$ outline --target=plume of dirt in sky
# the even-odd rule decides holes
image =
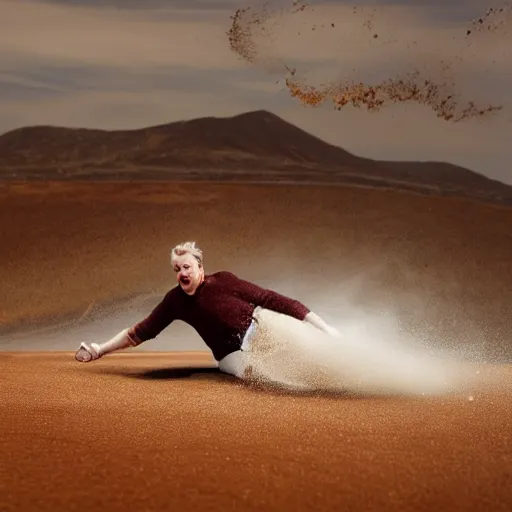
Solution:
[[[430,34],[421,42],[421,34],[414,34],[414,39],[400,38],[400,30],[386,22],[385,17],[377,7],[367,6],[353,7],[351,23],[359,26],[362,32],[353,43],[375,52],[374,68],[380,68],[380,77],[368,79],[368,72],[354,68],[348,71],[349,75],[326,83],[311,85],[305,77],[309,71],[282,61],[279,66],[279,59],[265,50],[265,41],[278,37],[282,18],[299,15],[305,16],[314,9],[299,0],[295,0],[288,9],[270,9],[268,3],[258,10],[250,8],[237,10],[232,17],[232,26],[228,33],[231,49],[249,64],[268,70],[279,68],[285,71],[285,84],[291,95],[304,105],[315,107],[329,101],[337,111],[348,105],[374,113],[392,104],[413,102],[430,108],[438,117],[447,121],[456,122],[488,115],[503,110],[504,104],[491,104],[466,97],[467,79],[460,70],[462,65],[473,62],[477,51],[485,52],[489,44],[488,35],[486,41],[479,40],[478,33],[494,34],[498,37],[507,33],[512,20],[512,4],[488,9],[482,16],[471,21],[470,26],[453,44],[459,53],[451,57],[438,57],[444,52],[443,41],[437,42],[439,48],[433,51],[436,41],[429,41]],[[409,55],[408,62],[399,69],[393,59],[393,50],[387,49],[392,45]],[[313,30],[336,30],[337,23],[333,21],[322,23],[312,23],[309,28]],[[359,41],[364,36],[367,41]]]
[[[306,86],[287,78],[286,84],[292,96],[298,98],[302,103],[313,106],[318,106],[329,98],[333,103],[335,109],[340,110],[345,106],[349,104],[357,108],[363,107],[370,111],[378,111],[381,107],[394,103],[403,103],[411,101],[430,107],[435,111],[438,117],[456,122],[502,109],[504,107],[491,105],[483,107],[476,105],[472,100],[461,108],[457,101],[456,92],[451,89],[447,83],[436,83],[428,79],[423,78],[419,72],[415,71],[404,78],[392,78],[375,85],[369,85],[362,83],[351,83],[337,84],[320,88]]]
[[[472,20],[470,26],[467,30],[466,35],[469,36],[475,32],[480,32],[484,31],[491,32],[495,32],[508,26],[512,20],[512,4],[504,5],[498,8],[492,7],[487,10],[484,15],[481,16]]]
[[[239,9],[231,16],[232,22],[232,26],[228,33],[229,41],[231,49],[243,59],[249,63],[255,64],[258,53],[258,46],[254,39],[254,35],[258,28],[262,30],[265,22],[271,17],[271,13],[267,12],[265,8],[259,11],[255,11],[250,7]]]

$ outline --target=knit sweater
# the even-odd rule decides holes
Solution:
[[[193,295],[186,294],[179,285],[172,288],[146,318],[131,327],[128,334],[137,345],[155,337],[175,320],[181,320],[193,327],[213,353],[214,358],[218,361],[229,354],[240,349],[245,334],[251,322],[254,309],[258,306],[303,320],[310,310],[298,301],[239,278],[230,272],[222,271],[206,276]]]

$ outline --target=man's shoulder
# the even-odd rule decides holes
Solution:
[[[212,283],[215,283],[220,286],[229,287],[234,287],[238,289],[243,288],[252,287],[255,285],[248,280],[235,274],[233,271],[222,270],[208,275]]]
[[[233,272],[225,270],[221,270],[214,273],[210,274],[211,277],[223,279],[225,278],[228,279],[237,279],[237,277]]]
[[[241,282],[240,278],[230,271],[224,270],[219,271],[215,272],[208,275],[209,282],[218,286],[228,286],[237,285]]]

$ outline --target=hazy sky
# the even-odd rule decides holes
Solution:
[[[0,133],[25,125],[44,124],[112,129],[130,129],[201,116],[222,116],[264,108],[320,137],[361,156],[388,159],[442,160],[457,163],[512,185],[512,21],[509,17],[500,29],[486,34],[475,34],[470,48],[464,36],[472,18],[484,13],[491,3],[485,0],[310,2],[307,11],[291,15],[291,0],[269,1],[269,6],[286,10],[274,18],[274,27],[268,38],[261,38],[259,65],[249,66],[230,50],[227,35],[235,9],[259,4],[243,0],[0,0]],[[290,96],[283,83],[285,64],[297,67],[300,77],[306,77],[311,85],[337,78],[361,79],[392,78],[394,72],[408,70],[412,64],[436,74],[442,59],[450,62],[457,89],[467,100],[504,104],[505,109],[496,116],[454,124],[438,119],[432,110],[412,104],[390,106],[375,114],[349,107],[336,112],[328,102],[319,108],[306,107]],[[370,9],[354,15],[352,5],[371,4],[376,10],[372,16]],[[372,32],[362,25],[370,19]],[[374,31],[380,33],[377,40],[370,37]]]

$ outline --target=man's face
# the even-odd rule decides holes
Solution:
[[[181,256],[175,256],[173,259],[173,266],[176,273],[178,283],[184,291],[186,293],[190,295],[194,294],[197,288],[201,283],[204,277],[204,271],[202,267],[200,267],[198,261],[190,254],[186,254]]]

